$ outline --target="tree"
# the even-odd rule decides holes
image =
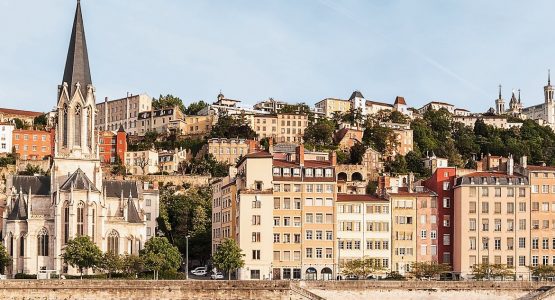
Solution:
[[[482,264],[476,264],[470,268],[472,269],[471,273],[476,280],[491,279],[501,278],[502,280],[509,277],[514,279],[514,269],[504,264],[493,264],[486,263]]]
[[[228,274],[228,280],[232,279],[231,278],[231,271],[235,270],[244,266],[244,261],[242,251],[235,241],[236,240],[230,239],[225,239],[215,252],[212,258],[214,266],[218,269],[224,271]]]
[[[408,173],[407,164],[405,157],[399,154],[398,153],[393,161],[387,161],[385,164],[384,168],[386,172],[389,172],[393,174],[404,174]]]
[[[255,139],[257,136],[256,132],[248,125],[246,119],[242,115],[236,116],[231,116],[224,112],[221,112],[216,123],[212,128],[210,135],[211,138],[236,138],[251,139]]]
[[[3,274],[4,274],[6,267],[8,267],[12,265],[12,258],[8,253],[5,247],[1,242],[0,245],[0,273]]]
[[[18,118],[14,118],[13,120],[15,124],[15,128],[18,129],[25,129],[26,127],[26,125],[24,121]]]
[[[373,148],[380,152],[386,156],[391,156],[394,151],[397,147],[398,142],[392,129],[387,127],[383,127],[379,125],[371,125],[367,124],[367,127],[364,131],[363,136],[363,140],[364,144]]]
[[[161,96],[157,99],[153,99],[152,104],[153,109],[159,109],[171,107],[176,107],[176,106],[181,110],[184,114],[186,110],[182,100],[178,97],[176,97],[170,94],[165,95],[167,96],[159,95]]]
[[[114,175],[126,175],[127,171],[127,170],[121,159],[119,155],[116,154],[114,162],[111,169],[111,173]]]
[[[380,264],[379,259],[364,257],[366,258],[355,259],[345,262],[341,268],[341,272],[345,275],[350,276],[355,276],[358,278],[366,279],[367,276],[383,269]]]
[[[140,256],[133,254],[125,254],[123,258],[122,264],[122,268],[125,273],[127,274],[134,275],[134,277],[137,277],[137,274],[143,271],[144,267],[144,263]]]
[[[414,262],[411,266],[411,274],[418,279],[427,278],[436,278],[441,274],[450,270],[449,265],[443,264],[439,264],[436,262]]]
[[[47,125],[48,121],[45,113],[34,118],[33,123],[35,126],[43,128]]]
[[[551,277],[555,277],[555,266],[549,265],[539,265],[535,267],[529,267],[530,271],[531,269],[532,276],[537,277],[538,277],[538,280],[546,280]]]
[[[197,115],[197,113],[208,106],[209,105],[205,102],[201,100],[199,101],[190,103],[184,111],[184,114],[187,115]]]
[[[171,245],[165,237],[153,237],[145,243],[144,248],[140,252],[140,256],[143,260],[146,269],[154,272],[155,279],[157,279],[159,271],[168,271],[177,270],[181,264],[181,255],[177,247]]]
[[[375,195],[378,187],[378,182],[376,181],[369,181],[367,186],[366,189],[366,194]]]
[[[150,146],[149,149],[154,147],[154,145],[158,137],[158,133],[155,131],[147,131],[144,136],[143,141],[144,144],[145,142],[145,145]]]
[[[78,268],[82,278],[84,268],[85,269],[94,268],[100,266],[102,257],[102,253],[98,246],[87,236],[78,236],[74,238],[69,240],[64,248],[64,252],[62,255],[63,260],[67,263],[73,267]]]
[[[142,172],[142,175],[147,175],[147,167],[151,164],[151,160],[148,158],[144,156],[139,156],[141,157],[134,158],[135,165],[136,165],[141,168]]]
[[[333,135],[335,128],[334,122],[324,118],[320,118],[314,123],[309,125],[305,130],[304,137],[303,137],[306,147],[317,150],[336,149],[333,139]]]
[[[108,278],[111,278],[111,275],[120,271],[123,270],[123,258],[119,255],[109,251],[103,254],[102,257],[100,265],[101,269],[102,269],[108,273]]]
[[[361,164],[362,162],[367,149],[365,145],[361,143],[356,143],[351,147],[350,152],[350,163],[353,164]]]
[[[26,169],[23,171],[19,172],[19,175],[23,175],[32,176],[36,174],[45,174],[45,172],[37,165],[27,164]]]

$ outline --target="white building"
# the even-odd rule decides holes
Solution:
[[[4,123],[0,123],[0,154],[5,153],[3,154],[11,153],[12,151],[12,142],[14,126],[12,123],[6,122],[2,122]]]
[[[69,267],[62,259],[63,250],[68,241],[77,236],[88,236],[104,252],[138,254],[146,240],[146,227],[143,210],[144,202],[142,186],[134,181],[104,180],[100,162],[98,140],[94,128],[96,115],[95,102],[95,91],[90,74],[80,3],[78,1],[63,80],[58,90],[58,100],[56,108],[57,121],[54,125],[56,138],[53,162],[50,176],[12,176],[8,178],[7,188],[9,192],[3,212],[3,242],[13,260],[12,266],[9,270],[10,274],[20,273],[37,274],[41,270],[78,274],[77,270]]]
[[[548,81],[546,86],[544,86],[544,103],[537,105],[525,108],[523,108],[521,113],[527,117],[528,119],[532,119],[537,121],[541,124],[549,125],[551,128],[555,129],[555,104],[554,100],[555,94],[555,88],[551,85],[550,78],[550,74],[548,74]]]
[[[390,268],[391,260],[391,213],[390,204],[388,200],[367,195],[347,194],[338,194],[336,203],[337,219],[338,261],[340,266],[350,260],[365,258],[376,259],[375,263],[384,268],[373,275],[377,277],[383,277]],[[337,270],[340,274],[342,270]]]
[[[159,158],[157,152],[153,150],[144,150],[142,151],[129,151],[125,152],[125,167],[127,168],[127,172],[133,175],[145,175],[159,172],[158,162]]]

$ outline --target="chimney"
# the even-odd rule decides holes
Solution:
[[[336,166],[337,164],[337,153],[334,151],[333,150],[330,154],[330,158],[332,166]]]
[[[520,159],[520,164],[522,168],[527,168],[527,156],[522,156]]]
[[[301,144],[300,145],[296,147],[296,158],[295,156],[296,163],[300,165],[300,166],[304,166],[304,146],[305,145]]]
[[[248,152],[249,154],[255,152],[256,150],[256,141],[254,140],[247,140],[248,148]]]
[[[514,162],[512,154],[508,156],[510,157],[509,158],[507,162],[507,174],[509,175],[513,175],[514,167]]]

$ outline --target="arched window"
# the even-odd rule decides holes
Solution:
[[[82,113],[81,108],[78,104],[75,108],[74,121],[74,126],[75,124],[74,131],[74,145],[79,146],[81,146],[81,133]]]
[[[91,240],[94,241],[95,239],[96,215],[96,206],[94,203],[93,206],[91,209]]]
[[[69,206],[67,201],[64,202],[63,211],[63,241],[66,245],[69,240]]]
[[[38,246],[38,256],[48,256],[49,254],[49,237],[47,229],[43,227],[39,232],[37,236]]]
[[[114,254],[119,254],[119,235],[117,231],[113,230],[112,230],[108,236],[108,252],[110,252]]]
[[[63,142],[63,146],[68,146],[68,109],[66,104],[64,104],[63,109],[63,119],[62,124],[63,128],[62,129],[62,133],[63,137],[62,138]]]
[[[20,236],[20,240],[19,255],[20,257],[24,257],[25,255],[25,245],[26,233],[24,232],[22,232]]]
[[[12,258],[13,256],[13,248],[14,238],[12,233],[10,233],[9,236],[8,240],[9,242],[9,254]]]
[[[77,211],[77,235],[84,235],[84,204],[85,203],[81,202],[78,204]]]

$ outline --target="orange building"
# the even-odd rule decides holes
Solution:
[[[106,164],[114,163],[117,155],[121,160],[123,162],[125,158],[125,153],[127,150],[127,146],[126,133],[121,125],[117,132],[109,131],[103,131],[99,132],[100,146],[99,144],[101,161]]]
[[[48,156],[52,156],[53,152],[53,132],[41,130],[31,130],[17,129],[13,131],[12,138],[12,143],[15,150],[19,157],[24,160],[41,160]]]

